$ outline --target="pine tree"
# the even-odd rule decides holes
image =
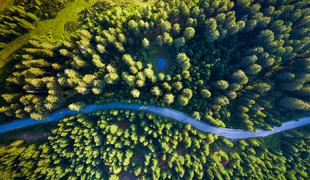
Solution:
[[[185,29],[183,33],[183,37],[184,36],[186,40],[188,40],[192,39],[195,35],[195,29],[192,27],[189,27],[185,28]]]

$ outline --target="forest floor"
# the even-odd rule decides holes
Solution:
[[[265,149],[269,149],[269,148],[273,149],[274,148],[279,147],[281,140],[281,136],[283,136],[282,132],[281,134],[274,134],[273,136],[265,137],[264,140],[265,140],[262,145]],[[300,129],[302,129],[301,127]]]
[[[26,143],[31,144],[35,143],[39,144],[47,140],[47,137],[51,135],[51,132],[57,125],[56,121],[51,123],[47,123],[39,125],[32,126],[16,130],[12,131],[2,134],[0,134],[0,144],[9,144],[17,140],[24,140]]]

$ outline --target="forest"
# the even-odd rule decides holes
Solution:
[[[63,108],[79,111],[88,104],[100,104],[108,102],[138,103],[175,109],[190,115],[196,119],[217,127],[238,128],[253,132],[259,129],[269,130],[289,120],[309,116],[310,106],[310,2],[306,0],[174,0],[144,1],[139,3],[121,2],[114,0],[99,0],[94,5],[82,11],[77,22],[68,22],[64,27],[71,37],[65,39],[54,39],[50,41],[39,37],[34,37],[9,57],[9,62],[0,71],[0,96],[0,124],[8,123],[15,119],[31,118],[39,121],[56,111]],[[188,124],[182,124],[171,119],[144,112],[125,110],[106,110],[66,117],[58,123],[56,128],[51,129],[50,136],[41,143],[29,143],[21,139],[0,145],[0,179],[182,179],[310,179],[310,141],[309,126],[263,138],[257,138],[234,141],[223,137],[199,131]],[[36,23],[42,20],[55,18],[60,11],[66,8],[70,0],[15,0],[14,5],[0,11],[0,54],[14,39],[36,27]],[[158,58],[166,62],[161,69],[158,64]]]
[[[53,1],[47,0],[14,0],[14,6],[5,9],[1,12],[0,10],[0,50],[6,47],[8,42],[9,43],[17,37],[35,28],[35,25],[39,20],[48,19],[55,17],[57,12],[65,7],[66,3],[70,0],[51,0]]]

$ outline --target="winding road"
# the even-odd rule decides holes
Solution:
[[[4,133],[13,130],[30,126],[50,122],[57,121],[62,119],[67,116],[76,115],[80,113],[89,113],[100,110],[117,109],[137,110],[140,111],[148,112],[165,117],[176,120],[183,123],[187,123],[191,124],[195,128],[205,132],[208,132],[234,140],[241,139],[253,138],[258,137],[264,137],[284,131],[292,129],[310,124],[310,116],[304,117],[297,120],[293,120],[283,123],[280,127],[275,127],[269,131],[265,131],[260,129],[256,132],[252,132],[246,131],[239,129],[235,129],[216,127],[210,125],[205,122],[199,121],[188,115],[179,111],[171,109],[148,105],[121,103],[116,102],[112,103],[107,103],[99,105],[89,105],[79,111],[75,111],[68,109],[64,109],[57,111],[49,116],[43,120],[25,119],[17,120],[10,122],[6,124],[0,125],[0,133]]]

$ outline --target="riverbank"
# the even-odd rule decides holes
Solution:
[[[57,127],[57,123],[55,122],[51,122],[53,123],[48,123],[31,126],[26,127],[24,128],[13,130],[3,134],[0,134],[0,144],[9,144],[17,140],[22,140],[26,142],[28,144],[40,144],[43,142],[47,141],[47,138],[52,134],[51,131],[53,129]]]
[[[235,140],[240,139],[244,139],[260,137],[264,137],[281,132],[300,127],[305,126],[310,124],[310,116],[304,117],[297,120],[293,120],[283,123],[280,127],[275,127],[269,131],[261,130],[261,129],[256,132],[251,132],[240,129],[236,129],[215,127],[210,125],[205,122],[199,121],[188,115],[182,112],[176,110],[154,106],[147,106],[139,104],[131,104],[123,103],[114,102],[98,105],[94,105],[96,104],[85,106],[81,111],[75,111],[68,109],[63,109],[56,112],[50,115],[44,120],[35,120],[30,118],[28,119],[16,120],[6,124],[0,125],[0,133],[5,133],[14,130],[30,126],[52,122],[60,120],[67,116],[76,115],[82,113],[89,113],[100,110],[119,109],[123,109],[140,111],[152,113],[178,121],[182,123],[189,123],[194,127],[204,132],[208,132],[231,139]]]

